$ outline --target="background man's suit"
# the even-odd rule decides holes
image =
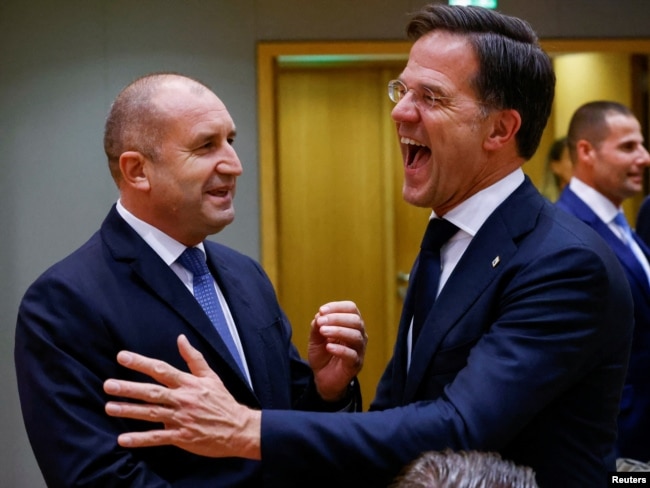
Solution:
[[[108,377],[142,380],[146,378],[120,367],[115,360],[117,352],[124,349],[159,358],[182,369],[187,369],[178,352],[175,338],[183,332],[200,350],[238,402],[257,408],[327,409],[316,397],[310,368],[302,361],[290,341],[290,326],[278,304],[271,284],[258,264],[249,258],[216,243],[205,241],[208,263],[224,294],[238,329],[250,371],[254,392],[249,387],[213,326],[198,303],[176,275],[118,214],[113,207],[99,231],[85,245],[42,275],[27,291],[20,308],[16,333],[15,357],[22,408],[29,437],[41,469],[50,486],[172,487],[261,486],[259,463],[240,459],[212,459],[193,455],[173,447],[127,450],[117,445],[117,437],[121,432],[146,429],[149,425],[108,417],[103,409],[107,399],[101,386]]]
[[[549,204],[527,180],[490,215],[470,244],[439,295],[414,348],[410,370],[406,373],[406,336],[410,317],[402,317],[394,354],[379,385],[372,413],[322,416],[271,411],[262,412],[262,457],[265,470],[276,477],[278,486],[289,483],[291,475],[280,470],[295,458],[293,475],[326,477],[331,472],[338,486],[385,486],[400,468],[423,451],[442,448],[493,450],[520,464],[533,467],[541,487],[575,486],[606,487],[607,471],[614,471],[616,419],[632,335],[632,301],[627,281],[614,254],[590,228]]]
[[[645,242],[646,246],[650,246],[650,196],[646,196],[643,201],[640,207],[637,215],[637,219],[635,227],[636,234]]]
[[[562,194],[556,205],[574,215],[591,227],[601,236],[616,254],[627,276],[633,296],[635,325],[628,372],[623,392],[619,417],[619,439],[617,444],[619,457],[628,457],[646,462],[650,460],[650,285],[647,277],[631,249],[621,241],[601,219],[594,213],[592,209],[568,187]],[[633,234],[636,242],[645,254],[646,258],[650,259],[650,250],[643,241]]]

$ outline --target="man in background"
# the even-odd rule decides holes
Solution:
[[[573,172],[573,167],[568,150],[567,137],[562,137],[553,141],[547,157],[543,186],[541,193],[552,202],[557,201],[561,192],[569,182]]]
[[[104,388],[110,395],[141,400],[144,404],[116,400],[107,404],[107,412],[113,416],[163,422],[166,426],[149,432],[127,432],[118,438],[119,444],[130,447],[172,444],[207,456],[261,459],[270,486],[387,486],[403,467],[426,451],[443,449],[493,451],[516,464],[533,468],[540,486],[606,486],[608,472],[615,470],[616,419],[627,362],[633,323],[629,286],[614,254],[593,230],[555,207],[537,191],[520,167],[535,153],[552,107],[555,78],[550,61],[529,24],[484,8],[430,4],[416,13],[407,29],[413,44],[405,70],[387,86],[390,99],[396,104],[392,112],[403,156],[403,198],[410,204],[433,210],[412,274],[392,357],[381,379],[370,412],[320,414],[246,408],[231,397],[185,337],[178,341],[194,375],[183,374],[165,363],[126,351],[117,355],[120,364],[153,377],[158,385],[107,379]],[[180,398],[196,398],[196,403],[180,405]]]
[[[207,238],[233,222],[236,181],[243,169],[233,146],[237,128],[224,104],[206,85],[185,76],[160,73],[139,78],[124,89],[113,103],[106,124],[104,144],[110,170],[121,195],[98,231],[85,245],[44,273],[27,291],[20,307],[16,331],[15,360],[23,416],[32,447],[48,487],[177,487],[258,486],[263,485],[260,462],[234,458],[215,460],[191,454],[174,447],[129,450],[115,443],[116,436],[126,429],[142,429],[144,425],[105,416],[102,384],[108,376],[136,380],[143,377],[114,364],[115,353],[124,348],[160,357],[182,369],[185,364],[174,343],[181,333],[191,339],[237,401],[254,409],[298,409],[332,411],[361,407],[358,387],[353,381],[363,362],[366,340],[364,324],[353,302],[334,302],[321,307],[311,329],[308,367],[291,343],[291,328],[276,299],[271,283],[257,262]]]
[[[633,295],[635,325],[629,366],[621,400],[617,446],[618,456],[647,462],[650,458],[650,314],[650,249],[630,228],[623,212],[622,203],[642,190],[644,170],[650,163],[650,155],[643,145],[644,140],[639,122],[630,110],[620,103],[609,101],[593,101],[585,104],[576,110],[570,122],[568,134],[569,147],[575,174],[556,205],[574,215],[591,227],[602,237],[616,254],[626,274]]]

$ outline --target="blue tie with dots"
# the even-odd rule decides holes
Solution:
[[[192,247],[186,249],[177,260],[182,266],[192,273],[193,277],[193,294],[211,321],[237,363],[241,371],[244,371],[241,358],[236,347],[231,333],[228,326],[217,296],[213,280],[207,265],[204,254],[199,248]]]

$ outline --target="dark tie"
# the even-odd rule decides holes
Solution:
[[[228,326],[217,296],[213,280],[207,265],[203,251],[198,248],[191,247],[185,250],[177,260],[182,266],[192,273],[193,277],[193,294],[211,321],[243,373],[244,370],[240,356]]]
[[[435,218],[430,220],[422,241],[417,270],[413,285],[414,289],[414,309],[412,339],[414,345],[436,297],[439,284],[441,271],[440,248],[458,231],[458,227],[444,219]]]

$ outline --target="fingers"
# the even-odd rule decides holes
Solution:
[[[343,313],[350,313],[360,315],[360,313],[355,303],[351,301],[335,301],[327,303],[321,306],[317,315],[326,315],[330,313],[338,312]]]
[[[166,405],[172,404],[169,393],[170,390],[162,386],[154,384],[140,383],[114,379],[109,379],[104,382],[103,388],[105,392],[110,395],[133,399],[151,403]]]
[[[176,445],[177,432],[173,430],[150,430],[152,431],[140,432],[134,432],[118,435],[118,444],[124,447],[130,448],[145,447],[167,445]]]
[[[169,387],[176,387],[182,384],[182,377],[187,374],[173,367],[166,362],[151,358],[129,351],[120,351],[117,356],[118,363],[127,368],[144,374]]]
[[[104,384],[104,391],[108,394],[159,405],[177,405],[171,390],[187,385],[193,384],[197,376],[209,376],[221,384],[220,380],[210,368],[199,351],[192,347],[185,336],[181,335],[178,339],[178,345],[180,353],[187,363],[193,375],[177,369],[165,362],[128,351],[120,351],[117,356],[118,363],[127,368],[148,375],[162,385],[133,382],[115,379],[108,379]],[[142,408],[135,405],[131,408],[126,409],[126,404],[122,405],[122,410],[129,415],[118,415],[117,402],[111,402],[111,408],[114,415],[154,421],[161,419],[153,416],[153,412],[149,408],[144,414]]]
[[[181,355],[187,364],[192,374],[201,377],[210,377],[219,378],[209,366],[201,352],[192,346],[185,335],[181,334],[177,340],[178,348]]]
[[[319,329],[319,333],[330,343],[335,343],[344,344],[356,350],[358,350],[366,345],[367,341],[367,335],[362,328],[340,326],[322,325]]]
[[[326,348],[327,352],[333,357],[339,359],[344,367],[354,371],[355,373],[359,371],[363,364],[363,351],[357,349],[350,346],[337,343],[327,343]]]
[[[157,405],[145,404],[135,404],[131,403],[110,401],[105,406],[105,411],[109,416],[164,423],[168,424],[172,417],[173,413],[170,409]]]
[[[324,337],[330,342],[338,342],[347,344],[357,350],[366,345],[368,338],[365,328],[365,324],[354,303],[350,302],[339,302],[353,305],[346,309],[350,310],[354,307],[355,312],[331,312],[317,316],[314,320],[313,324],[318,333]]]

